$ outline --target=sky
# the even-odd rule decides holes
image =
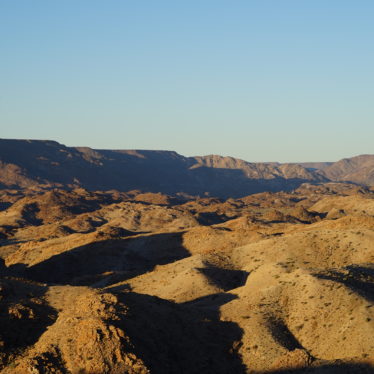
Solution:
[[[374,154],[374,0],[187,0],[99,0],[0,0],[0,138],[51,139],[69,146],[86,146],[102,149],[153,149],[174,150],[186,156],[214,154],[227,155],[251,161],[299,162],[304,161],[333,161],[360,154]]]

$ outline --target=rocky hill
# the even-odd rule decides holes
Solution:
[[[332,180],[349,181],[372,186],[374,185],[374,155],[361,155],[355,157],[344,159],[334,163],[323,169],[325,175]]]
[[[6,374],[42,373],[47,374],[173,374],[334,373],[339,374],[372,373],[374,369],[374,193],[365,187],[340,183],[305,184],[291,192],[264,192],[240,198],[178,198],[156,193],[101,191],[26,188],[21,190],[0,190],[0,372]],[[209,157],[197,163],[236,163],[241,161]]]

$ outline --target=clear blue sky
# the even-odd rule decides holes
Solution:
[[[96,148],[167,149],[186,155],[219,154],[243,158],[249,161],[312,161],[333,160],[374,151],[374,0],[356,0],[197,0],[131,0],[0,0],[0,138],[54,139],[67,145],[84,145]]]

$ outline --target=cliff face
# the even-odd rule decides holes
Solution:
[[[214,155],[198,157],[185,157],[175,152],[169,151],[127,150],[95,150],[85,147],[68,147],[53,141],[21,140],[0,139],[0,187],[14,188],[27,187],[43,184],[60,187],[83,187],[90,190],[107,190],[116,189],[122,191],[136,189],[173,194],[180,192],[197,195],[214,195],[224,197],[228,196],[235,197],[263,191],[289,190],[297,187],[304,182],[322,182],[327,180],[322,172],[308,169],[300,165],[260,163],[250,163],[239,159]]]

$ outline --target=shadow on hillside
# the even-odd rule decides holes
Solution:
[[[16,355],[23,351],[37,342],[40,337],[57,318],[57,311],[46,303],[40,301],[47,289],[46,287],[40,287],[34,284],[32,285],[13,279],[2,280],[0,308],[0,315],[1,337],[2,343],[0,351],[1,360],[0,361],[0,371],[2,366],[11,363]]]
[[[322,365],[315,367],[304,368],[294,369],[286,369],[271,371],[262,372],[257,374],[372,374],[374,371],[374,366],[364,363],[338,363],[334,364],[328,364]]]
[[[3,211],[4,211],[9,208],[12,204],[13,203],[7,202],[0,202],[0,212]],[[1,189],[1,185],[0,187]]]
[[[59,284],[89,285],[103,278],[103,276],[110,275],[114,272],[121,272],[122,281],[153,269],[155,265],[166,264],[190,256],[189,252],[185,249],[182,243],[182,232],[178,233],[166,233],[142,236],[131,238],[106,240],[95,242],[66,251],[28,268],[21,264],[14,265],[8,269],[18,270],[18,274],[34,280]]]
[[[224,290],[224,291],[228,291],[244,285],[246,281],[249,274],[248,272],[240,270],[236,270],[220,268],[212,264],[208,263],[204,263],[205,267],[197,269],[212,283],[216,286]]]
[[[200,297],[193,300],[181,303],[179,305],[193,306],[207,308],[214,307],[212,308],[217,309],[221,306],[237,298],[237,296],[233,294],[221,292],[221,293],[212,294]]]
[[[22,218],[29,224],[35,226],[39,226],[43,224],[43,220],[37,218],[37,213],[41,211],[36,203],[32,203],[30,204],[26,204],[23,209],[22,212]]]
[[[329,280],[340,283],[349,288],[354,292],[358,294],[366,299],[370,302],[374,302],[374,267],[367,267],[356,265],[351,265],[344,268],[349,271],[349,273],[341,271],[335,270],[331,270],[327,273],[318,273],[313,275],[318,278]]]
[[[122,320],[110,322],[125,330],[133,345],[127,349],[143,360],[150,372],[154,374],[199,374],[203,373],[226,374],[232,373],[241,374],[247,373],[237,351],[243,334],[242,330],[236,323],[220,321],[219,308],[218,304],[209,308],[201,308],[185,304],[177,304],[151,296],[129,292],[117,294],[119,300],[129,307],[130,316],[125,316]]]
[[[276,318],[270,318],[268,322],[268,327],[271,334],[275,341],[277,341],[279,345],[286,348],[288,351],[292,351],[296,349],[303,349],[303,346],[301,344],[289,329],[287,325],[280,319]]]
[[[213,168],[202,166],[189,170],[189,183],[184,183],[179,190],[194,195],[201,195],[203,191],[211,196],[216,196],[224,198],[239,198],[247,195],[266,191],[270,192],[289,191],[293,190],[299,187],[304,183],[312,181],[301,178],[288,178],[276,177],[269,179],[262,178],[254,179],[247,176],[243,170],[226,168]]]
[[[227,216],[223,214],[219,214],[215,212],[200,212],[195,215],[196,220],[197,220],[200,225],[209,226],[211,225],[223,223],[233,219],[233,217],[227,217]]]

